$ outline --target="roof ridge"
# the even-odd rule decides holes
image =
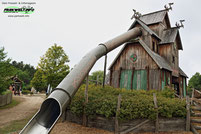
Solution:
[[[164,30],[164,31],[169,30],[175,29],[179,30],[179,28],[177,27],[173,27],[165,29]]]
[[[166,11],[167,13],[167,10],[165,9],[161,10],[158,11],[152,12],[145,14],[143,14],[140,18],[144,16],[150,15],[153,14],[160,12]]]
[[[161,40],[161,38],[150,28],[146,24],[147,24],[142,21],[142,20],[136,19],[136,22],[138,22],[142,27],[144,27],[144,29],[151,34],[155,35],[157,38]],[[142,24],[139,23],[142,23]],[[142,25],[143,24],[143,25]]]

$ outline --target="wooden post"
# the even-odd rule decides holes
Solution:
[[[150,84],[149,79],[149,74],[150,76],[149,71],[149,66],[146,67],[147,71],[147,90],[150,90],[149,82]]]
[[[97,75],[96,83],[96,87],[99,83],[99,75]]]
[[[107,60],[107,53],[105,56],[104,69],[103,84],[102,82],[103,89],[105,85],[105,80],[106,72]]]
[[[194,93],[194,87],[192,90],[191,103],[191,105],[193,105]]]
[[[84,108],[83,119],[83,123],[82,121],[83,125],[83,126],[87,126],[87,120],[88,120],[86,115],[85,112],[85,107],[88,102],[88,92],[89,78],[89,73],[86,78],[86,85],[85,92],[84,96],[85,96]]]
[[[157,94],[153,93],[154,107],[155,108],[157,113],[156,112],[156,117],[155,128],[155,132],[158,133],[159,129],[159,125],[158,112],[158,108],[156,95]]]
[[[64,122],[66,119],[67,109],[66,107],[66,110],[63,112],[61,121]]]
[[[112,80],[113,70],[110,70],[110,86],[112,86]]]
[[[119,76],[119,80],[118,83],[119,81],[118,86],[120,88],[121,77],[122,67],[120,67]]]
[[[186,108],[187,112],[186,119],[186,131],[190,131],[190,103],[189,96],[186,96]]]
[[[119,127],[118,116],[120,109],[121,100],[121,96],[119,93],[118,100],[117,107],[115,119],[115,134],[119,134]]]
[[[159,70],[159,76],[160,74],[159,79],[159,90],[162,90],[162,72],[163,71]]]
[[[133,89],[133,83],[135,70],[135,67],[133,67],[132,71],[131,84],[131,89]]]

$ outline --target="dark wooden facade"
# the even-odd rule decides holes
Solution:
[[[140,27],[143,31],[141,37],[132,40],[126,43],[113,62],[109,68],[110,72],[110,85],[117,88],[135,89],[139,89],[150,90],[150,89],[163,90],[167,86],[172,87],[176,90],[179,95],[184,96],[186,95],[186,81],[187,75],[183,72],[179,66],[179,50],[183,50],[182,44],[179,33],[179,27],[171,27],[169,19],[167,10],[162,10],[157,12],[146,14],[135,20],[135,22],[131,25],[130,29],[136,27]]]

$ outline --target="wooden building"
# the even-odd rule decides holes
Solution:
[[[179,32],[179,26],[171,27],[167,9],[139,16],[139,18],[135,18],[134,22],[129,29],[136,27],[140,27],[143,31],[141,36],[137,39],[133,39],[126,43],[120,51],[112,63],[109,68],[110,72],[110,85],[117,88],[137,89],[152,90],[150,89],[163,90],[167,86],[172,87],[176,90],[178,95],[182,96],[186,96],[186,92],[187,88],[186,80],[187,76],[182,70],[179,66],[179,51],[183,49],[182,43]]]

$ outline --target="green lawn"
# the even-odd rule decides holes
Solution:
[[[25,119],[14,121],[12,121],[9,125],[2,128],[0,128],[0,134],[6,134],[14,132],[17,132],[21,130],[31,118],[33,116],[31,116]]]

